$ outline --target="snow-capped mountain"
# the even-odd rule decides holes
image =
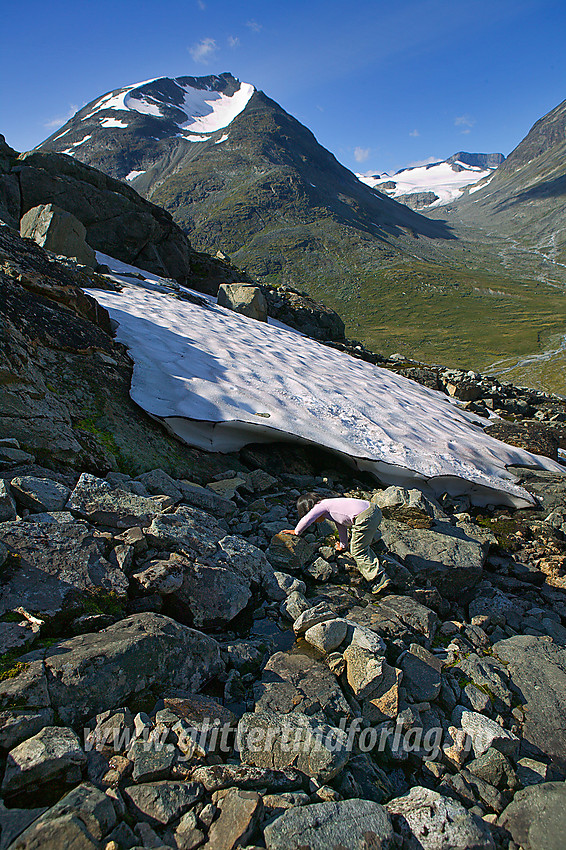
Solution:
[[[132,181],[147,172],[141,165],[155,162],[156,149],[171,151],[180,139],[190,143],[214,142],[219,145],[229,137],[226,130],[234,119],[243,111],[255,92],[254,86],[237,80],[228,73],[219,76],[197,77],[159,78],[127,86],[105,94],[88,104],[40,147],[73,156],[96,167],[100,166],[112,176]]]
[[[435,208],[451,202],[462,195],[466,187],[470,187],[487,177],[504,161],[505,157],[501,153],[481,154],[458,152],[445,160],[402,169],[391,175],[385,172],[378,174],[356,174],[363,183],[415,209]]]

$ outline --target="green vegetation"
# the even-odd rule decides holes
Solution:
[[[3,681],[17,677],[21,673],[30,665],[24,662],[18,661],[23,651],[20,649],[12,649],[0,656],[0,681]]]

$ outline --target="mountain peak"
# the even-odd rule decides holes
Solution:
[[[255,87],[249,83],[242,83],[228,72],[222,74],[202,77],[185,76],[175,78],[161,77],[126,86],[107,93],[94,100],[82,109],[44,144],[52,148],[54,143],[64,139],[65,153],[73,155],[84,142],[92,137],[91,130],[130,130],[156,137],[186,136],[189,141],[203,141],[212,134],[227,127],[244,109],[255,91]]]

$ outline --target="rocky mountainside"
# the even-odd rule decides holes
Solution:
[[[261,92],[227,74],[213,77],[164,78],[110,92],[92,101],[40,146],[40,151],[58,151],[96,167],[129,183],[148,199],[164,207],[190,237],[195,248],[215,253],[219,249],[254,279],[306,292],[343,316],[348,336],[360,339],[371,348],[479,370],[504,357],[530,355],[563,330],[563,300],[554,285],[541,285],[549,263],[539,252],[526,250],[512,237],[482,231],[453,219],[447,228],[440,212],[427,219],[364,185],[317,142],[312,133]],[[565,391],[561,369],[548,370],[536,380],[553,391]]]
[[[312,447],[251,445],[232,455],[212,455],[182,446],[128,399],[131,363],[112,337],[108,315],[81,289],[106,282],[93,271],[56,258],[1,226],[0,542],[0,840],[7,850],[73,847],[97,850],[150,847],[195,848],[265,847],[269,850],[370,846],[456,850],[549,850],[560,846],[566,824],[566,491],[564,475],[519,469],[520,479],[540,504],[530,509],[475,508],[466,495],[432,501],[417,490],[380,486]],[[498,384],[480,375],[425,367],[399,358],[386,364],[483,411],[498,410],[517,419],[504,436],[556,457],[565,446],[566,408],[559,399]],[[377,550],[394,584],[385,595],[375,596],[348,554],[335,551],[335,529],[328,523],[299,538],[281,532],[296,523],[295,497],[306,488],[327,496],[371,497],[384,513]]]
[[[555,276],[563,277],[560,273],[566,262],[566,217],[564,213],[564,197],[566,193],[566,176],[564,166],[566,154],[566,100],[538,121],[492,176],[485,178],[480,186],[467,193],[450,208],[443,210],[443,217],[492,232],[523,240],[525,244],[548,258],[550,272],[555,265]]]
[[[487,176],[504,161],[505,157],[499,153],[476,153],[458,152],[445,160],[402,169],[391,175],[387,173],[371,175],[362,173],[356,175],[363,183],[388,195],[416,210],[439,207],[451,202],[463,194],[465,188],[474,184]]]

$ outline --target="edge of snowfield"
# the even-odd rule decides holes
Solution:
[[[280,324],[259,322],[218,306],[215,300],[99,253],[98,261],[111,267],[113,279],[124,288],[119,292],[94,289],[85,290],[107,309],[117,326],[116,339],[127,346],[134,365],[130,395],[134,401],[186,443],[208,451],[232,452],[251,442],[290,441],[317,445],[338,453],[359,469],[369,471],[386,484],[418,485],[432,493],[468,493],[476,504],[501,503],[519,506],[535,503],[506,467],[519,466],[565,472],[564,467],[552,460],[505,444],[485,434],[479,417],[461,410],[446,396],[389,371],[334,350]]]

